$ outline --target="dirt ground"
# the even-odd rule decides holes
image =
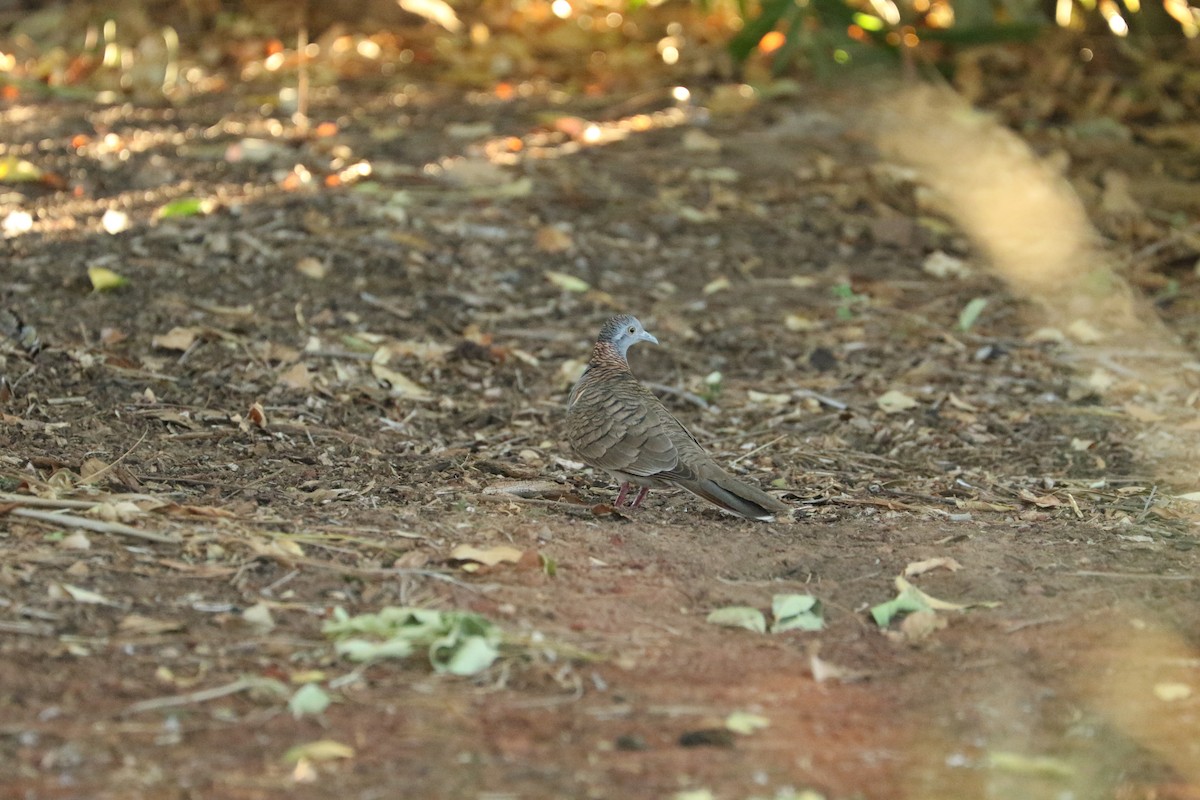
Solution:
[[[1072,345],[1033,335],[1037,316],[987,273],[962,234],[922,206],[917,185],[875,155],[843,90],[801,91],[721,113],[681,107],[664,91],[626,100],[489,99],[413,84],[400,93],[318,97],[313,118],[335,124],[306,139],[277,137],[252,96],[226,95],[173,110],[16,101],[0,109],[8,148],[62,180],[2,187],[0,220],[24,208],[32,220],[3,241],[4,388],[0,422],[0,688],[0,796],[18,798],[790,798],[1200,798],[1200,593],[1195,518],[1148,466],[1137,444],[1153,418],[1110,400],[1071,357]],[[633,311],[663,343],[633,350],[632,366],[723,463],[794,504],[796,518],[763,525],[727,517],[681,492],[653,491],[641,510],[612,510],[613,485],[575,463],[556,433],[567,389],[604,318]],[[356,665],[338,657],[321,627],[337,606],[360,615],[392,604],[479,612],[506,631],[502,657],[473,678],[436,674],[420,656]],[[1169,144],[1081,138],[1070,172],[1091,212],[1105,214],[1099,175],[1125,164],[1134,198],[1157,213],[1195,218],[1196,174],[1138,168],[1172,157]],[[812,593],[824,607],[824,630],[765,634],[707,623],[710,611],[736,605],[768,609],[777,593]],[[957,562],[910,578],[929,595],[956,603],[997,602],[878,627],[868,609],[892,598],[906,565],[935,557]],[[12,495],[108,504],[109,516],[169,541],[151,541],[18,515],[31,507]],[[1192,256],[1154,272],[1172,287],[1157,309],[1187,341],[1200,308]],[[317,683],[333,701],[322,713],[291,714],[286,699],[303,682]],[[458,545],[520,550],[521,560],[481,566],[450,557]],[[207,213],[162,216],[157,209],[178,198],[215,198]],[[971,272],[942,278],[921,268],[938,251]],[[127,284],[94,292],[88,269],[115,271]],[[989,303],[965,332],[959,316],[974,297]],[[296,761],[288,751],[313,742],[339,743]],[[733,733],[727,720],[740,711],[762,726]],[[1040,152],[1064,145],[1049,132],[1030,136]]]

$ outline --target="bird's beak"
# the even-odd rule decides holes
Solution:
[[[639,336],[640,340],[652,343],[653,344],[658,345],[659,343],[658,339],[653,335],[648,332],[644,331]]]

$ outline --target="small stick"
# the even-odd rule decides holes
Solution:
[[[730,462],[731,465],[735,464],[780,441],[786,438],[786,434],[777,437],[749,451]]]
[[[239,693],[254,687],[256,682],[245,678],[241,678],[226,685],[198,691],[182,695],[169,696],[151,699],[132,704],[123,713],[127,715],[206,702]]]
[[[63,514],[18,507],[9,511],[10,515],[21,517],[68,527],[80,528],[99,533],[119,535],[162,543],[179,544],[180,540],[173,536],[140,530],[117,522],[108,522],[81,517],[75,515]]]
[[[660,383],[644,382],[644,385],[651,390],[678,397],[703,409],[709,409],[710,403],[702,397],[691,392]]]

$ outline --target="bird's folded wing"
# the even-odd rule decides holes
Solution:
[[[618,397],[609,397],[599,404],[585,408],[576,407],[576,413],[580,416],[572,436],[574,449],[584,461],[602,469],[642,476],[652,476],[674,468],[679,458],[671,436],[657,425],[653,414],[648,415],[646,407],[638,403],[626,402]]]

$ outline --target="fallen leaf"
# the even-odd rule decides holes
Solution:
[[[932,609],[920,609],[905,616],[900,623],[899,632],[906,641],[913,642],[921,641],[937,631],[945,628],[948,624],[946,619],[937,615]]]
[[[1052,495],[1035,495],[1027,489],[1022,489],[1018,491],[1018,497],[1022,500],[1042,508],[1049,508],[1062,506],[1064,502]]]
[[[553,284],[563,290],[576,293],[582,293],[590,290],[590,284],[574,276],[555,271],[547,271],[544,276]]]
[[[376,352],[371,364],[372,374],[389,388],[391,397],[403,397],[421,400],[429,399],[431,395],[426,389],[408,378],[402,374],[387,367],[388,352],[387,348],[379,348]]]
[[[792,630],[816,631],[825,628],[820,602],[812,595],[802,594],[775,594],[772,601],[772,616],[774,620],[770,628],[771,633],[780,633]]]
[[[556,226],[548,225],[538,229],[535,239],[538,249],[543,252],[552,254],[566,251],[574,247],[574,242],[569,233]]]
[[[765,616],[757,608],[741,606],[731,606],[714,610],[707,615],[706,622],[727,627],[741,627],[759,633],[765,633],[767,628]]]
[[[288,388],[297,390],[306,391],[312,388],[312,377],[305,363],[298,362],[289,368],[281,373],[278,378],[278,383]]]
[[[298,719],[304,716],[319,715],[327,709],[331,702],[329,695],[318,685],[314,683],[308,683],[299,688],[288,701],[288,707],[294,718]]]
[[[352,747],[333,740],[319,740],[290,748],[285,754],[283,758],[285,762],[292,763],[297,762],[303,759],[317,762],[351,758],[356,754]]]
[[[791,395],[786,393],[765,393],[752,390],[748,390],[747,395],[748,400],[753,403],[761,403],[779,405],[783,405],[789,403],[792,399]]]
[[[257,632],[264,633],[274,629],[275,623],[269,607],[263,603],[257,603],[244,609],[241,614],[242,620],[256,630]]]
[[[979,298],[977,297],[968,302],[959,315],[958,324],[958,330],[965,332],[970,330],[986,308],[989,302],[986,298]]]
[[[915,399],[898,390],[890,390],[877,398],[876,403],[881,410],[888,414],[900,413],[911,409],[917,407],[918,403]]]
[[[1160,422],[1167,419],[1168,417],[1149,408],[1132,403],[1126,403],[1123,407],[1124,412],[1139,422],[1148,423]]]
[[[939,568],[944,568],[952,572],[956,571],[962,568],[960,563],[953,558],[949,557],[937,557],[915,562],[911,562],[906,566],[903,574],[906,577],[914,577]]]
[[[182,198],[167,203],[157,210],[156,215],[159,219],[204,215],[209,214],[216,206],[216,201],[210,198]]]
[[[975,607],[992,608],[998,606],[999,602],[989,601],[955,603],[938,599],[925,593],[912,584],[904,576],[897,576],[894,580],[898,593],[894,599],[874,606],[870,609],[874,621],[881,627],[886,627],[897,615],[926,610],[961,611]]]
[[[927,274],[938,279],[963,278],[970,276],[971,270],[962,259],[949,255],[939,250],[928,255],[922,265],[922,270]]]
[[[86,481],[97,475],[104,473],[110,469],[110,465],[98,458],[91,457],[84,460],[80,466],[79,472],[81,480]]]
[[[1103,333],[1099,330],[1089,321],[1082,319],[1078,319],[1069,325],[1066,331],[1067,335],[1076,341],[1082,344],[1094,344],[1100,342],[1105,338]]]
[[[742,735],[748,735],[770,726],[770,720],[761,715],[740,711],[734,711],[727,716],[724,724],[726,729]]]
[[[718,139],[697,128],[688,127],[681,137],[681,143],[684,150],[694,152],[702,152],[715,153],[720,151],[721,143]]]
[[[785,318],[785,328],[790,331],[797,332],[809,331],[816,328],[816,323],[808,317],[796,314],[788,314]]]
[[[98,593],[66,583],[56,584],[73,600],[78,603],[117,606],[118,604]]]
[[[311,256],[301,257],[296,263],[295,268],[297,272],[306,277],[315,280],[322,280],[328,275],[328,266],[320,260]]]
[[[1006,771],[1021,775],[1044,776],[1068,778],[1075,774],[1074,767],[1060,759],[1044,756],[1027,756],[1010,752],[993,752],[988,755],[988,764],[990,768]]]
[[[1166,702],[1173,702],[1190,698],[1193,694],[1193,690],[1191,686],[1185,683],[1173,682],[1161,682],[1155,684],[1153,688],[1154,695],[1160,700]]]
[[[110,291],[128,284],[129,280],[114,271],[104,267],[90,266],[87,270],[89,279],[95,292],[99,292]]]
[[[185,626],[182,621],[170,619],[160,619],[149,617],[135,613],[127,615],[118,622],[118,630],[124,633],[149,636],[183,630]]]
[[[484,550],[465,544],[459,544],[450,553],[450,560],[475,562],[488,566],[493,566],[497,564],[507,562],[516,563],[520,561],[525,551],[509,546],[497,546]]]
[[[183,352],[189,350],[203,332],[203,328],[195,327],[174,327],[165,334],[157,335],[152,338],[152,346],[156,348]]]

